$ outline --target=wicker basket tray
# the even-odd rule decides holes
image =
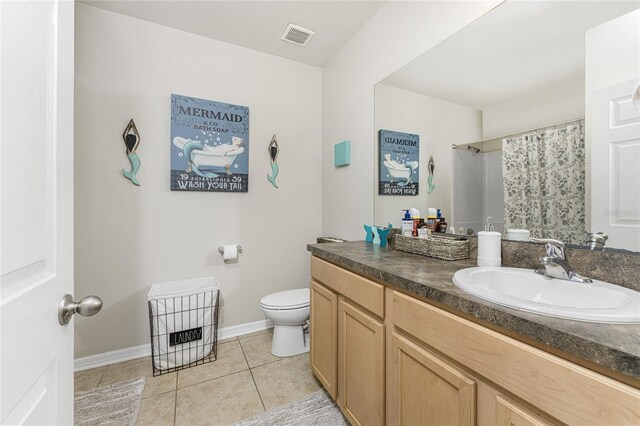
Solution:
[[[455,260],[460,260],[469,258],[469,240],[460,240],[459,237],[452,237],[445,235],[432,234],[431,236],[426,238],[408,237],[400,235],[396,235],[396,241],[395,246],[396,250],[450,261]]]

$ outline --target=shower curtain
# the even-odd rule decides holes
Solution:
[[[510,228],[529,229],[531,237],[544,238],[554,238],[568,243],[583,244],[585,227],[585,164],[584,123],[580,121],[569,125],[528,132],[519,136],[502,140],[502,161],[504,204],[504,220],[505,230]]]

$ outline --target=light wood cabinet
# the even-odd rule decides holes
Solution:
[[[384,424],[385,414],[385,366],[384,286],[319,259],[311,258],[311,367],[315,375],[325,387],[352,425],[376,426]]]
[[[388,402],[391,408],[390,424],[405,425],[447,425],[472,426],[476,424],[476,382],[460,370],[437,356],[396,333],[392,333],[391,349],[387,388]]]
[[[338,387],[337,382],[337,341],[338,295],[316,282],[312,281],[310,291],[310,300],[311,308],[310,317],[311,321],[310,330],[311,343],[310,348],[310,360],[312,371],[333,399],[337,398]]]
[[[392,296],[393,316],[393,327],[411,335],[417,340],[452,359],[462,366],[530,404],[540,411],[562,423],[577,425],[595,424],[606,425],[640,424],[640,391],[617,381],[470,321],[404,294],[394,291]]]
[[[344,297],[351,300],[380,318],[384,318],[384,286],[351,272],[336,266],[330,263],[314,257],[311,260],[311,275],[314,280]]]
[[[371,426],[384,424],[384,324],[369,314],[341,298],[338,305],[338,374],[339,380],[338,405],[342,408],[345,415],[353,425],[364,425]]]
[[[546,422],[515,403],[501,396],[496,396],[496,406],[495,410],[496,416],[496,426],[550,426],[550,423]]]
[[[640,390],[460,316],[350,272],[313,256],[311,263],[311,362],[313,371],[353,425],[435,425],[494,426],[599,425],[640,424]]]

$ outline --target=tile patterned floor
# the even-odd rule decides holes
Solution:
[[[146,377],[145,389],[137,424],[158,426],[203,425],[227,425],[300,399],[319,389],[320,385],[311,373],[308,354],[285,358],[278,358],[270,354],[272,329],[222,341],[218,345],[218,359],[213,362],[153,378],[150,358],[143,358],[75,373],[75,390],[80,391],[131,379],[142,376]]]

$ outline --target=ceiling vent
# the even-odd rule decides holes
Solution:
[[[294,44],[301,46],[306,46],[315,33],[315,32],[306,28],[293,24],[289,23],[289,24],[283,33],[281,39]]]

